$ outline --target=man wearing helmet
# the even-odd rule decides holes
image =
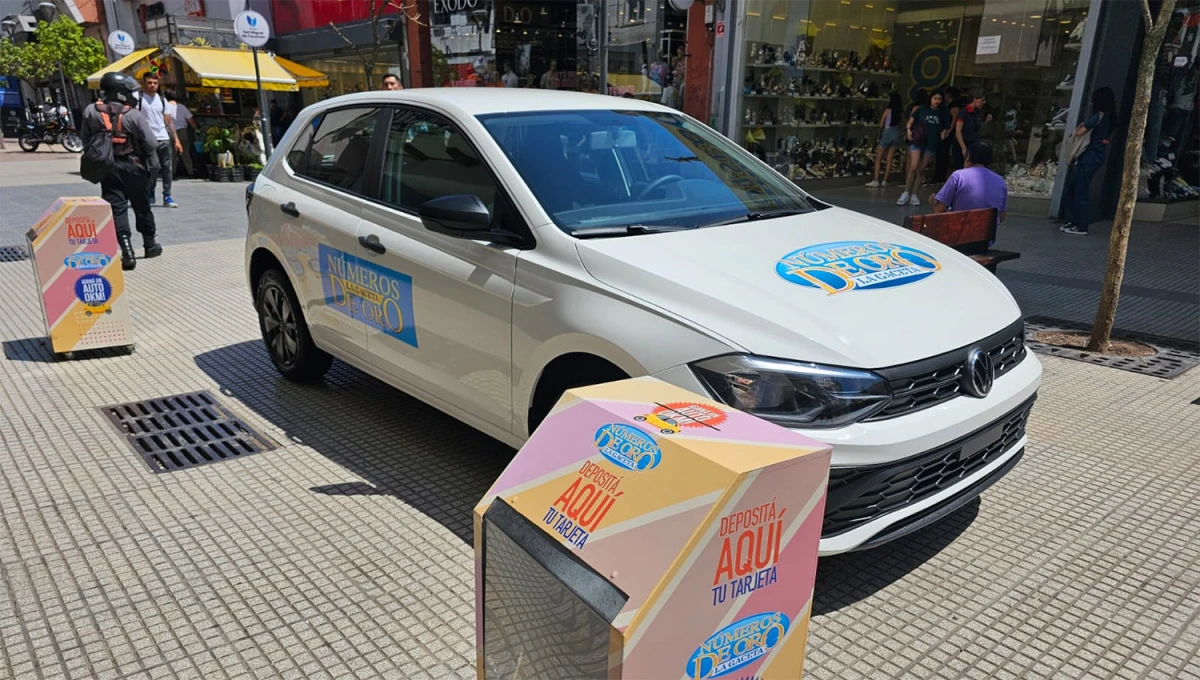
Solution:
[[[84,112],[81,134],[85,147],[89,146],[90,137],[100,134],[112,134],[113,165],[110,172],[100,180],[102,198],[112,206],[114,224],[121,250],[123,269],[130,270],[136,267],[136,258],[131,239],[128,211],[131,205],[136,218],[137,230],[142,234],[146,257],[151,258],[162,254],[162,247],[155,241],[156,227],[149,200],[148,188],[152,159],[157,150],[155,140],[141,111],[136,107],[138,100],[135,94],[140,88],[136,80],[130,76],[119,73],[106,73],[101,80],[102,101],[86,108]]]

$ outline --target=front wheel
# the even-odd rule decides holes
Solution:
[[[62,144],[67,151],[74,153],[81,153],[83,150],[83,143],[81,137],[77,134],[73,132],[65,134],[62,138]]]
[[[263,274],[259,281],[256,297],[256,303],[262,336],[270,357],[280,374],[290,380],[298,382],[311,382],[319,379],[328,371],[332,363],[332,357],[317,347],[313,342],[297,297],[284,272],[278,269],[271,269]]]
[[[23,135],[18,140],[19,147],[25,152],[35,152],[40,145],[40,139],[34,135]]]

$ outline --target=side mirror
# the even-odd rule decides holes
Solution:
[[[419,215],[425,227],[431,231],[454,237],[472,239],[482,238],[482,232],[489,231],[491,224],[491,216],[487,208],[478,196],[466,194],[464,195],[450,195],[432,199],[422,204],[419,209]]]

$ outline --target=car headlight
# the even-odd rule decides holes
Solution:
[[[883,409],[892,397],[885,378],[869,371],[731,354],[690,364],[694,373],[716,398],[728,405],[786,427],[813,428],[831,428],[843,426],[865,418]]]

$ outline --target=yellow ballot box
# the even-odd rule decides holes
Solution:
[[[119,251],[111,209],[108,203],[97,197],[58,198],[27,234],[27,243],[34,268],[47,333],[54,353],[59,356],[74,351],[112,347],[131,347],[134,343]]]
[[[827,445],[652,378],[642,378],[571,390],[560,401],[475,508],[477,673],[480,678],[530,679],[539,678],[797,679],[802,672],[830,459]]]

